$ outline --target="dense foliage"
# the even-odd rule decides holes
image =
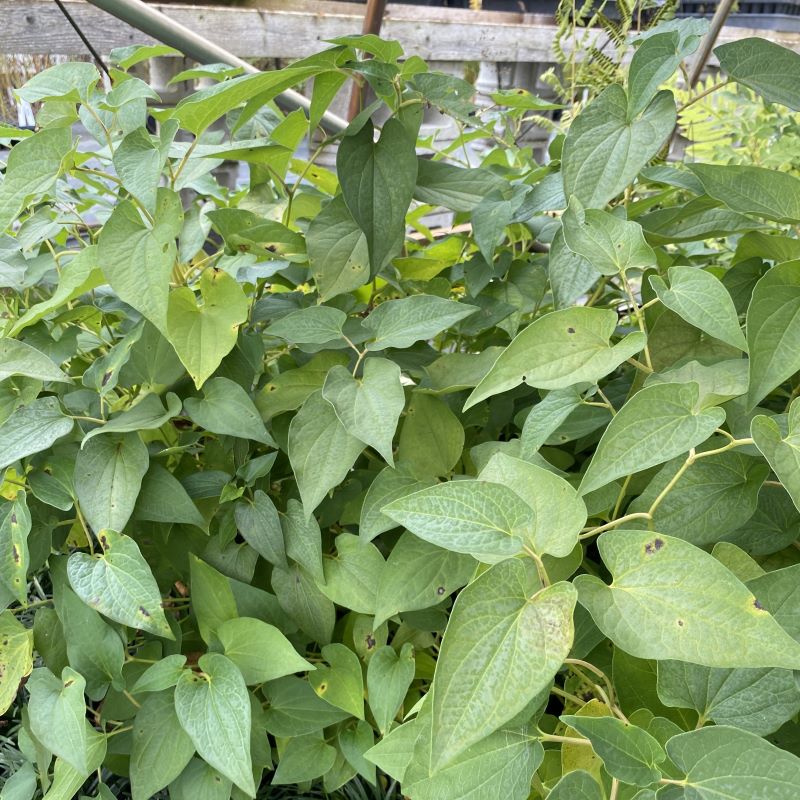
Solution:
[[[246,77],[215,67],[192,71],[219,81],[169,109],[127,68],[161,50],[135,47],[118,53],[110,88],[90,63],[60,64],[32,78],[19,95],[39,105],[37,133],[0,129],[9,150],[0,189],[0,600],[0,706],[6,713],[2,757],[8,775],[2,800],[168,795],[175,800],[289,796],[408,797],[414,800],[713,800],[796,800],[800,791],[800,551],[800,179],[755,166],[663,163],[679,114],[668,82],[697,46],[703,28],[687,21],[663,23],[640,37],[624,83],[612,83],[580,108],[542,166],[514,138],[547,104],[524,92],[497,93],[491,108],[473,106],[473,87],[374,37],[355,37],[283,70]],[[761,96],[778,115],[800,110],[800,54],[750,38],[716,49],[725,76]],[[301,147],[334,95],[356,73],[378,96],[345,130],[308,155]],[[272,101],[282,89],[314,78],[310,112],[281,113]],[[431,105],[455,119],[456,140],[418,139],[423,113]],[[250,164],[244,188],[224,188],[211,173],[226,158]],[[338,142],[337,175],[315,163]],[[77,148],[77,121],[97,142]]]

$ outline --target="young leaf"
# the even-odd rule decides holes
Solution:
[[[177,683],[181,675],[187,659],[185,655],[173,654],[164,657],[146,669],[133,686],[131,690],[133,694],[148,692],[162,692],[167,689],[173,688]]]
[[[411,494],[434,484],[434,480],[417,480],[405,464],[397,464],[395,468],[385,467],[370,484],[361,507],[359,526],[359,536],[366,541],[370,541],[380,534],[396,527],[396,523],[382,512],[383,507],[395,500]]]
[[[547,797],[551,800],[603,800],[604,796],[601,786],[587,771],[579,769],[564,774]]]
[[[363,326],[370,331],[372,339],[367,345],[367,350],[376,351],[391,348],[408,348],[417,341],[430,339],[476,311],[476,307],[430,295],[413,295],[406,298],[384,302],[374,309],[364,321]]]
[[[615,717],[593,717],[573,715],[562,715],[561,720],[591,741],[593,749],[602,760],[608,773],[622,782],[639,786],[647,786],[661,779],[661,771],[658,765],[666,759],[666,755],[659,742],[645,730],[629,723],[625,723]]]
[[[75,463],[74,483],[78,501],[88,524],[96,534],[105,529],[120,531],[124,529],[133,512],[149,463],[148,449],[136,432],[111,434],[90,440],[83,449],[78,452]]]
[[[676,659],[712,667],[781,667],[795,670],[800,662],[800,646],[770,615],[756,597],[716,559],[693,545],[659,533],[615,530],[601,535],[598,544],[602,558],[615,580],[610,587],[594,576],[582,575],[575,579],[580,601],[590,612],[596,624],[618,647],[639,658]]]
[[[333,406],[340,421],[351,435],[375,449],[391,467],[394,463],[392,445],[398,421],[405,404],[405,397],[401,379],[401,368],[394,362],[381,358],[369,358],[364,361],[362,380],[355,379],[345,367],[335,366],[328,372],[322,392],[323,398]]]
[[[777,475],[796,506],[800,511],[800,399],[795,399],[790,406],[785,436],[775,418],[762,415],[754,417],[751,423],[751,433],[756,445]]]
[[[722,283],[709,272],[691,267],[670,267],[669,272],[669,288],[660,276],[651,276],[650,283],[661,302],[688,322],[712,336],[746,352],[747,343],[739,325],[737,312],[731,296]]]
[[[656,266],[656,254],[645,240],[641,226],[636,222],[623,219],[604,211],[591,209],[585,210],[579,201],[573,195],[562,217],[562,228],[564,240],[568,248],[586,260],[602,275],[614,275],[630,269]]]
[[[316,732],[342,721],[350,716],[347,712],[340,710],[318,696],[307,681],[292,677],[285,677],[268,683],[262,690],[268,703],[264,719],[267,731],[277,737],[294,737]]]
[[[135,405],[116,415],[103,425],[96,428],[87,433],[83,440],[82,447],[91,439],[98,435],[112,433],[124,433],[157,429],[179,414],[181,410],[181,402],[176,394],[169,391],[166,395],[166,411],[157,394],[147,394]]]
[[[725,419],[725,410],[717,408],[699,409],[699,386],[695,383],[681,384],[656,384],[642,389],[631,398],[611,421],[603,434],[580,485],[579,492],[584,495],[609,483],[616,478],[638,472],[661,463],[689,450],[706,440]]]
[[[15,376],[23,376],[43,381],[64,382],[70,382],[71,378],[64,373],[54,364],[52,359],[32,346],[24,342],[4,337],[0,342],[0,380]]]
[[[299,566],[293,565],[286,570],[277,567],[273,569],[271,577],[272,587],[277,596],[280,606],[302,631],[314,641],[321,644],[328,644],[331,640],[336,617],[336,611],[333,603],[320,589],[316,581]]]
[[[449,475],[461,458],[465,440],[464,428],[448,405],[438,398],[421,391],[416,391],[412,393],[400,434],[397,455],[398,461],[405,463],[415,478],[426,483],[430,478]]]
[[[363,442],[350,434],[337,417],[333,406],[324,399],[321,391],[316,391],[309,396],[293,419],[289,428],[288,443],[289,457],[307,518],[322,501],[330,490],[343,480],[364,447]]]
[[[454,607],[442,644],[433,684],[431,767],[436,771],[506,723],[520,711],[547,685],[562,664],[572,646],[573,632],[572,615],[577,595],[570,583],[559,583],[543,589],[539,586],[533,564],[516,559],[507,559],[493,567],[462,591]]]
[[[382,735],[389,730],[401,706],[415,674],[414,650],[411,644],[406,642],[398,654],[393,647],[384,646],[374,652],[368,664],[367,677],[368,699],[370,708]]]
[[[394,501],[382,509],[383,513],[427,542],[454,552],[469,554],[491,563],[521,553],[523,544],[534,524],[534,514],[530,507],[518,494],[502,485],[482,480],[456,480],[432,486]]]
[[[176,714],[173,690],[151,693],[144,701],[134,720],[132,736],[133,741],[130,759],[130,779],[134,800],[146,800],[168,785],[179,776],[194,755],[195,749],[190,738],[181,726]]]
[[[347,315],[338,308],[318,305],[292,312],[273,323],[265,330],[266,334],[284,339],[288,342],[294,344],[323,344],[342,339],[342,327],[347,319]]]
[[[275,627],[257,619],[243,617],[225,620],[217,629],[216,636],[222,646],[224,655],[236,665],[248,685],[259,684],[297,672],[313,670],[313,666],[300,657],[295,649],[282,633]]]
[[[630,333],[613,346],[609,341],[616,328],[617,316],[614,311],[583,307],[574,307],[546,314],[537,319],[514,338],[510,345],[502,352],[490,370],[468,398],[464,408],[468,409],[487,398],[514,388],[522,383],[542,389],[560,389],[579,383],[595,383],[644,347],[645,337],[640,333]]]
[[[364,719],[364,692],[362,671],[360,661],[354,652],[342,644],[326,644],[322,649],[322,656],[329,665],[321,664],[309,677],[309,682],[318,696],[335,706],[360,719]]]
[[[215,638],[218,630],[225,621],[238,618],[238,609],[229,580],[223,575],[200,559],[190,555],[190,585],[192,592],[192,609],[196,617],[199,632],[204,641],[209,642]]]
[[[325,743],[324,739],[316,735],[310,734],[302,736],[291,738],[282,754],[278,767],[272,780],[272,785],[282,785],[302,783],[320,777],[329,771],[334,765],[338,753],[335,748]]]
[[[180,482],[166,469],[156,462],[151,464],[142,482],[140,493],[133,514],[133,519],[156,522],[189,524],[206,531],[207,527],[204,519]]]
[[[144,630],[159,636],[174,640],[174,635],[165,617],[161,602],[161,593],[150,570],[135,541],[129,537],[108,529],[99,531],[98,538],[104,553],[96,557],[77,551],[69,557],[67,569],[70,582],[77,595],[88,605],[109,618],[128,626]]]
[[[202,306],[198,306],[194,292],[188,287],[180,287],[170,292],[166,327],[167,337],[199,390],[217,368],[222,360],[236,344],[238,327],[247,319],[249,302],[242,289],[231,276],[221,270],[207,269],[200,276],[199,284]]]
[[[415,149],[415,140],[399,119],[393,118],[386,122],[376,144],[372,122],[368,120],[356,133],[343,137],[337,155],[337,171],[344,200],[354,219],[365,235],[369,254],[371,276],[376,276],[401,249],[404,236],[405,216],[412,199],[417,177],[417,159]]]
[[[185,411],[195,424],[211,432],[222,435],[229,435],[252,440],[274,446],[274,442],[266,430],[257,409],[245,390],[237,383],[225,377],[218,377],[207,381],[203,387],[203,399],[187,398],[184,402]]]
[[[320,586],[321,591],[334,602],[345,607],[363,614],[374,614],[377,592],[385,570],[385,562],[379,550],[372,544],[361,540],[353,534],[343,533],[335,537],[336,556],[324,559],[324,584]]]
[[[185,671],[175,689],[175,708],[180,724],[189,736],[199,755],[211,766],[228,778],[248,796],[253,797],[255,793],[250,747],[251,706],[244,679],[235,665],[225,656],[215,653],[207,653],[200,657],[198,664],[201,672]]]

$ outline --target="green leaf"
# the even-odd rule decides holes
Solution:
[[[148,695],[137,712],[133,726],[130,762],[130,780],[134,800],[146,800],[168,785],[179,776],[194,755],[195,749],[190,738],[181,726],[176,713],[172,691],[162,691]]]
[[[0,612],[0,714],[5,714],[14,702],[23,679],[30,674],[33,666],[33,651],[34,633],[32,629],[26,629],[15,617],[11,611]]]
[[[377,275],[401,249],[405,230],[405,216],[412,199],[417,177],[417,159],[415,149],[415,139],[398,119],[392,118],[385,123],[379,139],[375,143],[373,125],[369,120],[356,133],[345,136],[340,143],[337,155],[337,171],[345,204],[365,236],[369,255],[371,277]]]
[[[134,539],[111,530],[101,530],[97,538],[103,549],[102,556],[93,556],[80,552],[73,553],[69,558],[67,570],[70,582],[77,595],[88,605],[107,617],[128,626],[146,631],[170,639],[175,639],[162,609],[161,593],[149,567]]]
[[[427,542],[454,552],[468,554],[491,563],[520,553],[534,522],[534,513],[530,506],[514,491],[504,486],[482,480],[457,480],[438,484],[393,501],[382,509],[383,513]]]
[[[599,208],[618,195],[630,184],[638,173],[659,151],[676,124],[676,109],[672,93],[668,91],[659,92],[641,115],[634,119],[629,119],[628,100],[624,89],[619,84],[612,84],[599,94],[572,122],[563,147],[561,171],[563,175],[565,196],[574,195],[586,208]]]
[[[465,169],[445,162],[419,157],[416,187],[414,191],[414,198],[423,203],[444,207],[457,212],[471,212],[487,195],[505,188],[505,182],[488,169],[478,168]]]
[[[713,800],[722,796],[734,800],[748,800],[760,796],[769,797],[775,800],[793,800],[800,789],[800,759],[794,754],[781,749],[753,734],[725,726],[713,726],[675,736],[666,745],[667,754],[677,767],[685,773],[685,787],[665,796],[666,800],[693,797],[703,800]]]
[[[692,54],[697,48],[708,26],[705,20],[684,19],[672,21],[682,26],[676,30],[663,30],[662,23],[647,32],[647,38],[641,35],[637,38],[644,39],[638,46],[632,57],[628,73],[628,119],[632,119],[644,110],[657,93],[660,86],[669,80],[685,57]]]
[[[43,381],[64,382],[70,382],[71,378],[61,371],[48,356],[24,342],[3,337],[0,341],[0,381],[13,376],[23,376]]]
[[[480,473],[480,479],[504,485],[518,495],[533,510],[533,520],[529,528],[523,532],[521,537],[537,554],[548,554],[560,559],[568,556],[578,542],[578,537],[587,520],[586,506],[572,486],[564,479],[546,469],[502,453],[494,454]]]
[[[199,758],[192,758],[189,763],[177,779],[169,785],[169,795],[172,800],[227,800],[231,797],[232,782]]]
[[[321,391],[316,391],[309,396],[290,424],[288,439],[288,450],[290,462],[297,482],[305,513],[308,517],[322,501],[330,490],[343,481],[364,446],[363,442],[351,435],[337,417],[333,406],[324,399]]]
[[[601,535],[598,541],[601,556],[615,579],[609,587],[594,576],[582,575],[575,579],[580,601],[590,612],[596,624],[618,647],[639,658],[676,659],[712,667],[779,667],[794,669],[800,661],[800,646],[780,626],[746,587],[715,558],[687,542],[658,533],[616,530]]]
[[[317,583],[311,576],[298,566],[292,565],[286,570],[277,567],[273,569],[271,577],[272,587],[277,596],[279,604],[284,611],[312,640],[321,644],[328,644],[331,640],[336,617],[336,611],[332,601],[321,591]]]
[[[141,203],[146,210],[154,216],[157,212],[157,194],[162,171],[166,163],[169,148],[177,131],[177,124],[168,122],[161,126],[158,138],[152,136],[143,128],[137,128],[126,135],[114,150],[113,159],[114,168],[124,188]]]
[[[325,344],[329,342],[342,339],[342,328],[347,319],[347,315],[342,311],[336,308],[318,305],[295,311],[273,323],[266,329],[265,333],[271,336],[282,338],[293,344]]]
[[[87,62],[67,62],[52,66],[34,75],[20,88],[16,90],[17,96],[29,103],[51,100],[61,100],[71,102],[85,102],[91,91],[99,80],[100,75],[94,64]]]
[[[660,276],[651,276],[650,283],[661,302],[692,325],[714,337],[746,352],[747,344],[738,321],[738,315],[732,299],[722,283],[709,272],[691,267],[671,267],[668,272],[669,278],[669,288]]]
[[[725,419],[725,411],[719,408],[701,409],[699,405],[699,386],[695,383],[680,384],[657,384],[643,388],[632,397],[612,420],[604,432],[580,485],[579,492],[584,495],[609,483],[613,480],[659,464],[691,449],[706,440]]]
[[[131,690],[133,694],[148,692],[162,692],[175,686],[179,679],[187,659],[185,655],[173,654],[164,657],[146,669],[134,684]]]
[[[88,524],[96,534],[105,529],[120,531],[124,529],[133,512],[149,463],[148,451],[138,434],[138,433],[111,434],[90,440],[76,456],[74,481],[78,501]]]
[[[198,390],[217,368],[222,360],[235,347],[239,325],[247,319],[249,302],[242,289],[231,276],[221,270],[207,269],[200,275],[199,288],[203,305],[198,306],[194,291],[187,287],[181,287],[170,292],[167,319],[167,336],[181,361],[185,365]]]
[[[336,195],[311,222],[306,233],[306,243],[310,268],[322,301],[326,301],[338,295],[354,291],[370,280],[369,257],[366,237],[349,211],[342,195]]]
[[[405,397],[401,379],[401,368],[394,362],[381,358],[369,358],[364,361],[362,378],[357,381],[344,366],[334,366],[327,375],[322,392],[323,398],[332,405],[339,420],[350,434],[374,449],[392,466],[393,462],[392,444],[398,421],[405,404]]]
[[[5,230],[14,220],[29,200],[38,199],[50,191],[55,183],[57,178],[67,166],[72,148],[72,134],[69,127],[56,127],[43,129],[15,145],[9,154],[6,164],[4,180],[0,186],[0,231]]]
[[[125,433],[138,431],[158,429],[171,419],[179,415],[181,411],[181,404],[180,397],[169,391],[166,395],[166,410],[157,394],[147,394],[136,404],[110,418],[108,422],[88,432],[84,438],[83,443],[84,448],[88,441],[98,435],[112,433]]]
[[[406,531],[397,541],[387,559],[384,576],[378,587],[375,616],[375,628],[397,613],[425,609],[437,605],[468,582],[475,572],[478,563],[471,557],[435,546]]]
[[[384,646],[376,650],[369,661],[367,673],[368,703],[382,736],[389,730],[401,706],[415,675],[414,647],[406,641],[398,654],[393,647]]]
[[[314,672],[309,675],[309,682],[318,696],[335,706],[360,719],[364,719],[364,691],[361,665],[357,655],[343,644],[326,644],[322,649],[322,656],[329,665],[320,664]]]
[[[137,520],[171,523],[181,523],[195,526],[207,530],[206,522],[179,481],[167,470],[159,464],[154,462],[150,466],[142,482],[140,493],[134,509],[133,518]]]
[[[169,284],[177,253],[175,240],[181,231],[183,216],[179,195],[167,188],[159,188],[152,223],[145,221],[136,205],[130,199],[118,203],[101,231],[98,241],[98,261],[106,278],[120,299],[132,306],[162,331],[167,330]],[[147,264],[147,270],[142,270],[142,264]]]
[[[593,717],[573,715],[562,715],[561,720],[591,741],[593,749],[602,760],[608,773],[622,782],[639,786],[647,786],[661,779],[661,771],[658,765],[666,759],[666,754],[657,740],[641,728],[613,717]]]
[[[800,179],[780,171],[753,166],[735,165],[689,164],[689,168],[702,182],[705,192],[734,211],[782,222],[790,223],[800,221]]]
[[[590,773],[584,770],[578,769],[563,775],[548,796],[552,800],[604,800],[603,790]]]
[[[791,261],[771,268],[756,284],[747,313],[747,338],[750,356],[750,386],[748,396],[748,405],[751,409],[775,388],[800,369],[800,273],[800,261]]]
[[[324,559],[324,585],[320,586],[321,591],[335,603],[357,612],[365,614],[374,614],[377,593],[385,571],[385,562],[380,552],[373,544],[363,541],[353,534],[341,533],[335,538],[336,556]]]
[[[385,467],[375,478],[370,485],[362,503],[359,525],[359,536],[366,541],[370,541],[380,534],[396,527],[396,523],[391,519],[382,513],[382,508],[391,502],[433,484],[435,480],[417,480],[405,464],[397,464],[395,468]]]
[[[721,69],[732,79],[756,92],[768,102],[780,103],[796,111],[800,111],[800,55],[767,39],[752,37],[737,40],[715,48],[714,53],[719,60]]]
[[[250,748],[251,706],[244,679],[235,665],[225,656],[215,653],[206,653],[197,661],[201,672],[185,671],[175,689],[175,709],[182,728],[186,731],[198,753],[208,764],[228,778],[247,795],[253,797],[255,793]]]
[[[315,669],[312,665],[300,657],[288,639],[274,626],[257,619],[242,617],[225,620],[217,629],[216,635],[222,646],[224,655],[237,666],[247,685],[260,684],[289,674]]]
[[[51,396],[39,398],[16,410],[0,427],[0,470],[21,459],[49,448],[58,440],[71,432],[74,424],[72,419],[62,413],[57,397]]]
[[[25,604],[27,600],[27,573],[30,566],[30,557],[28,538],[31,532],[31,517],[27,504],[25,491],[19,491],[13,501],[0,505],[0,581],[20,603]]]
[[[652,524],[656,530],[685,540],[699,546],[713,544],[745,524],[756,511],[759,493],[769,469],[760,459],[732,451],[697,460],[678,479],[671,490],[661,501],[653,515]],[[685,459],[679,456],[662,467],[646,488],[628,507],[628,513],[646,512],[678,472]]]
[[[406,464],[414,477],[423,482],[434,476],[442,476],[449,475],[461,458],[465,439],[465,432],[457,417],[442,400],[421,391],[412,393],[400,435],[397,456],[398,460]]]
[[[228,249],[240,252],[251,252],[259,255],[263,253],[294,254],[305,254],[305,245],[302,236],[281,223],[274,220],[265,218],[247,210],[236,208],[222,208],[209,211],[208,217],[223,236]],[[239,154],[227,152],[226,156],[235,160]],[[280,147],[278,152],[288,156],[289,152]]]
[[[235,436],[274,446],[274,442],[266,430],[257,409],[247,393],[239,384],[225,377],[218,377],[207,381],[203,386],[203,399],[188,398],[183,402],[186,412],[192,421],[201,428],[216,434]]]
[[[640,333],[630,333],[614,345],[609,341],[617,326],[617,314],[609,310],[583,307],[573,307],[547,314],[537,319],[514,338],[466,401],[465,410],[487,398],[514,388],[522,383],[542,389],[562,389],[578,383],[595,383],[642,349],[646,338]]]
[[[372,338],[367,344],[367,350],[376,351],[388,348],[408,348],[417,341],[430,339],[449,328],[476,311],[476,307],[430,295],[413,295],[406,298],[384,302],[372,311],[362,324],[369,330]]]
[[[431,767],[437,770],[510,720],[547,686],[563,663],[572,645],[573,633],[572,615],[577,595],[572,585],[563,582],[544,588],[539,585],[533,563],[509,558],[494,566],[462,591],[453,609],[439,654],[433,686]]]
[[[28,706],[30,724],[34,735],[49,751],[65,761],[78,772],[86,776],[91,768],[93,747],[99,741],[105,742],[105,737],[91,727],[86,717],[86,708],[84,698],[85,681],[82,675],[69,667],[64,667],[60,680],[46,668],[38,668],[33,671],[27,683],[30,698]]]
[[[316,735],[310,734],[290,739],[281,755],[278,766],[272,781],[272,785],[283,785],[301,783],[320,777],[329,771],[335,763],[337,752],[335,748],[325,743],[324,739]]]
[[[520,437],[520,457],[526,460],[533,460],[539,450],[570,415],[577,408],[581,405],[581,395],[576,387],[571,386],[564,389],[550,391],[534,406],[526,417]]]
[[[324,583],[321,533],[319,525],[313,516],[306,517],[301,504],[296,499],[290,499],[287,504],[286,510],[280,519],[287,556],[292,559],[306,570],[310,576],[320,583]]]
[[[800,400],[795,399],[790,406],[785,435],[776,419],[762,415],[754,417],[751,423],[751,434],[758,448],[767,460],[791,497],[796,507],[800,510]]]
[[[561,218],[564,240],[568,248],[586,260],[602,275],[614,275],[630,269],[656,266],[656,255],[645,239],[641,226],[636,222],[623,219],[604,211],[591,209],[585,210],[574,195]]]
[[[237,502],[235,508],[236,527],[246,542],[267,561],[280,567],[287,566],[283,532],[278,512],[269,496],[260,490],[256,490],[252,501],[244,499]]]
[[[194,555],[190,555],[190,584],[192,592],[192,609],[195,615],[199,632],[204,641],[208,642],[212,641],[221,625],[226,621],[238,618],[238,610],[229,579]]]
[[[318,696],[307,681],[292,677],[285,677],[269,683],[262,690],[268,704],[265,713],[265,722],[267,731],[277,737],[293,737],[315,732],[348,718],[349,714],[333,706]]]

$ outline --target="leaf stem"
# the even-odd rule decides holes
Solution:
[[[591,746],[590,739],[563,736],[545,733],[539,730],[537,738],[541,741],[586,746]]]
[[[535,562],[538,575],[543,587],[549,586],[551,582],[543,562],[539,555],[527,545],[523,545],[524,552]]]
[[[614,528],[620,525],[636,519],[651,519],[651,512],[636,512],[624,516],[599,526],[586,528],[578,537],[582,540],[597,535],[603,532]]]
[[[680,106],[678,107],[677,112],[679,114],[692,105],[707,96],[730,83],[730,79],[726,79],[726,80],[713,84],[709,87],[696,95]]]

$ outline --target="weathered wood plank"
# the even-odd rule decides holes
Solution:
[[[364,8],[358,4],[300,0],[293,4],[284,0],[251,0],[248,7],[232,7],[168,4],[154,6],[177,21],[242,57],[298,58],[317,52],[325,39],[359,32]],[[517,13],[460,11],[449,9],[389,4],[382,35],[400,40],[408,54],[415,54],[432,61],[451,61],[550,62],[555,27],[544,22],[541,16]],[[85,53],[84,46],[51,0],[0,0],[0,52],[10,53],[75,55]],[[115,47],[153,41],[131,27],[82,0],[64,0],[70,12],[96,47],[104,53]],[[800,51],[800,33],[763,32],[773,41]],[[755,29],[725,28],[719,43],[760,34]]]

